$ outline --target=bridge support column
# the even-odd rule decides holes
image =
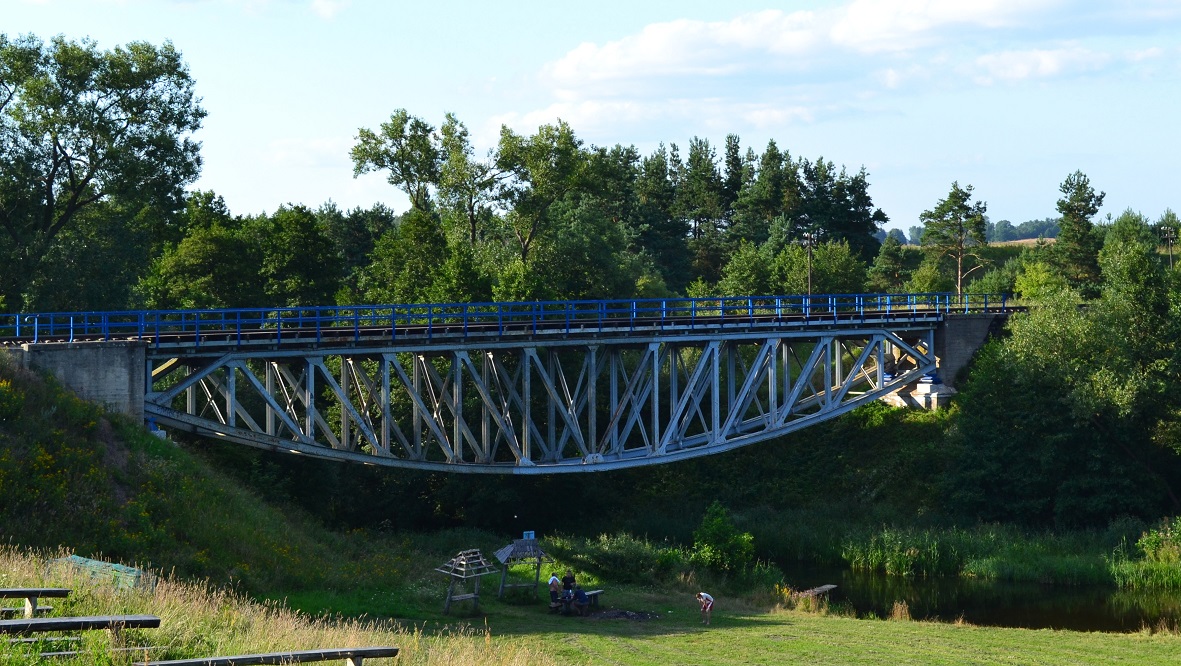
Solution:
[[[23,344],[17,358],[24,367],[40,369],[51,373],[83,399],[103,405],[106,409],[143,420],[144,415],[145,375],[147,343],[134,341],[113,342],[43,343]]]

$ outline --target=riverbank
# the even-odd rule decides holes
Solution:
[[[702,626],[693,596],[688,592],[624,586],[608,588],[601,612],[582,618],[550,614],[544,603],[518,597],[516,602],[499,602],[490,593],[479,614],[413,622],[365,617],[316,616],[296,611],[280,602],[257,602],[226,591],[165,577],[151,590],[118,591],[106,583],[73,574],[69,570],[45,566],[44,558],[10,548],[0,551],[5,586],[55,585],[74,588],[74,594],[60,603],[57,613],[81,615],[135,612],[161,616],[160,629],[125,632],[128,643],[169,646],[155,659],[179,658],[338,646],[396,645],[403,650],[397,660],[373,660],[374,664],[422,665],[472,663],[493,665],[626,663],[644,666],[684,666],[688,664],[856,663],[871,664],[1172,664],[1181,649],[1181,634],[1149,628],[1131,634],[1115,634],[993,628],[959,624],[910,621],[903,607],[886,619],[856,619],[820,609],[810,612],[720,595],[711,626]],[[104,635],[85,638],[82,655],[61,664],[110,664]],[[31,647],[0,644],[0,659],[7,663],[35,663]],[[406,596],[408,589],[387,593]]]

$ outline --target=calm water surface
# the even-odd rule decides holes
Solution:
[[[807,589],[830,583],[839,586],[829,594],[829,603],[850,605],[861,617],[871,613],[888,618],[896,601],[906,601],[912,618],[951,622],[961,618],[974,625],[1118,632],[1138,631],[1146,625],[1153,626],[1164,620],[1175,626],[1181,622],[1181,592],[1133,592],[1098,586],[1069,586],[940,578],[910,579],[836,569],[803,567],[785,569],[787,581],[795,589]]]

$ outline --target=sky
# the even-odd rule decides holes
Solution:
[[[392,0],[0,0],[0,33],[92,39],[104,50],[133,41],[172,42],[185,57],[208,115],[197,135],[205,165],[192,188],[216,191],[237,215],[274,211],[281,204],[321,205],[330,200],[345,209],[383,203],[404,212],[409,201],[379,173],[354,178],[349,153],[360,127],[375,129],[400,107],[438,127],[450,111],[467,126],[481,155],[493,147],[502,124],[524,134],[562,118],[588,146],[633,145],[646,154],[663,142],[683,147],[696,135],[721,148],[728,133],[759,153],[771,138],[794,157],[823,158],[855,170],[866,167],[873,201],[891,218],[888,227],[907,230],[949,193],[951,182],[972,186],[993,220],[1023,221],[1055,216],[1060,183],[1079,169],[1107,196],[1100,217],[1132,209],[1156,220],[1166,208],[1181,210],[1181,0],[865,0],[774,2],[763,0],[557,2],[553,0],[404,2]]]

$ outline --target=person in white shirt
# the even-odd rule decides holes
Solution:
[[[709,625],[710,623],[711,614],[714,603],[714,598],[709,594],[703,591],[697,593],[696,598],[701,605],[702,623]]]
[[[552,572],[551,577],[548,582],[551,600],[551,604],[557,604],[562,590],[562,582],[558,577],[557,572]]]

